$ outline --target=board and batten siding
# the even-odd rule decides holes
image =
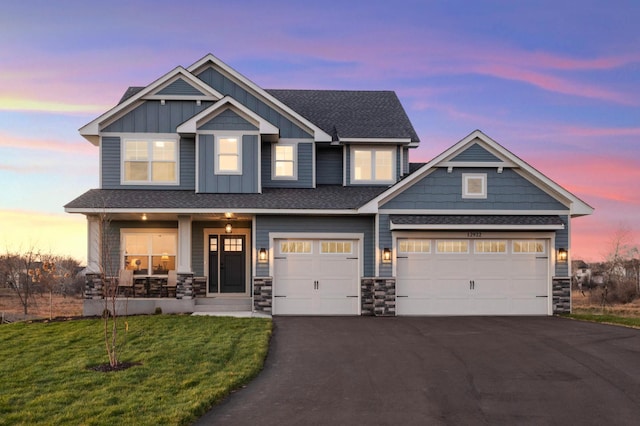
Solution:
[[[121,145],[121,138],[113,136],[105,136],[101,138],[101,189],[116,189],[120,188],[135,189],[152,189],[156,190],[167,189],[176,189],[195,190],[195,143],[194,138],[181,138],[179,141],[178,153],[179,185],[159,185],[155,184],[141,185],[122,184],[121,179],[121,170],[122,166],[121,155],[122,150]],[[145,137],[144,134],[140,134],[141,139]]]
[[[374,221],[372,216],[316,216],[312,217],[308,216],[267,215],[267,216],[256,216],[256,249],[269,248],[269,233],[328,233],[332,234],[345,233],[364,233],[363,249],[364,257],[364,276],[373,276],[374,272]],[[271,275],[268,264],[257,262],[256,267],[256,276],[262,277]]]
[[[242,151],[242,174],[237,175],[229,174],[215,174],[215,152],[214,135],[208,134],[198,135],[198,150],[199,164],[198,187],[197,192],[206,193],[255,193],[259,192],[258,183],[258,170],[259,166],[258,151],[258,139],[257,135],[243,135],[241,147]]]
[[[378,219],[378,249],[380,254],[384,248],[392,249],[393,246],[392,235],[390,227],[390,219],[388,214],[379,214]],[[391,277],[393,269],[392,262],[382,263],[382,256],[378,256],[379,262],[378,266],[379,270],[378,277]]]
[[[260,129],[246,120],[230,109],[227,109],[199,127],[198,130],[218,130],[241,131],[256,131]]]
[[[325,146],[320,144],[316,144],[316,185],[343,185],[343,146]]]
[[[488,209],[493,210],[567,210],[567,207],[509,168],[500,173],[494,168],[454,168],[450,174],[446,168],[438,168],[386,203],[380,208],[397,210],[404,209],[422,209],[433,210],[442,209],[446,210],[459,209],[462,214],[464,210]],[[462,173],[487,174],[487,199],[480,199],[462,198]]]
[[[167,100],[163,106],[160,101],[150,100],[140,105],[122,117],[102,129],[101,132],[118,133],[134,133],[138,132],[147,133],[175,133],[178,126],[203,110],[214,104],[210,101],[202,101],[201,105],[197,105],[195,100],[182,101],[178,100]]]
[[[296,165],[297,169],[297,179],[272,179],[273,164],[272,163],[272,152],[273,146],[269,143],[262,143],[262,186],[266,187],[309,188],[313,187],[313,142],[305,143],[298,143],[296,151],[297,153]]]
[[[168,85],[155,94],[157,95],[190,96],[206,96],[200,90],[194,87],[183,79],[179,78]]]
[[[555,268],[555,276],[561,277],[565,277],[569,276],[569,263],[571,260],[571,252],[569,244],[570,226],[570,220],[568,216],[560,216],[560,218],[565,225],[564,229],[555,231],[555,247],[556,253],[559,248],[564,248],[569,250],[569,259],[565,262],[560,262],[556,261]]]
[[[450,160],[454,162],[498,162],[503,161],[491,153],[481,146],[476,143],[470,146],[462,152]]]
[[[268,121],[279,129],[281,138],[313,138],[313,135],[307,133],[284,116],[233,81],[223,75],[213,68],[208,68],[196,76],[224,95],[229,95],[242,104]]]

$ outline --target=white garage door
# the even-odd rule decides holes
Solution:
[[[359,315],[359,253],[357,240],[324,240],[280,239],[275,241],[273,304],[273,313],[277,315]]]
[[[548,314],[549,290],[549,270],[548,239],[499,239],[485,240],[457,239],[434,239],[400,238],[397,245],[397,315],[544,315]]]

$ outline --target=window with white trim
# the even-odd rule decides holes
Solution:
[[[545,245],[543,241],[537,240],[518,240],[513,242],[513,253],[524,254],[545,254]]]
[[[399,239],[399,253],[431,253],[431,241],[428,239]]]
[[[241,140],[239,136],[224,136],[215,138],[215,174],[242,174],[241,159]]]
[[[446,253],[465,254],[469,252],[469,245],[467,240],[438,240],[437,243],[437,253]]]
[[[177,232],[170,230],[156,230],[152,231],[138,230],[123,231],[122,232],[122,241],[124,252],[123,264],[125,269],[133,270],[136,273],[147,275],[160,274],[166,274],[170,270],[176,270],[177,236]]]
[[[123,145],[123,170],[122,177],[123,183],[146,184],[177,184],[177,168],[178,144],[176,140],[156,139],[125,139]]]
[[[387,148],[383,149],[377,148],[361,148],[357,147],[352,149],[352,181],[355,183],[385,183],[394,182],[395,164],[394,150]]]
[[[323,254],[352,254],[352,243],[348,241],[322,241],[320,251]]]
[[[289,145],[281,144],[274,144],[272,156],[273,156],[273,179],[295,179],[297,175],[296,158],[296,145],[294,144]]]
[[[474,249],[475,253],[490,254],[502,253],[506,253],[506,241],[497,241],[479,240],[474,241]]]
[[[462,173],[462,183],[463,187],[462,196],[464,198],[487,199],[487,174],[472,174]]]

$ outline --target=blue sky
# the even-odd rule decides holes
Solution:
[[[636,243],[640,224],[640,50],[640,2],[628,1],[345,1],[112,1],[108,2],[8,0],[0,17],[0,181],[4,184],[0,199],[0,245],[22,248],[36,245],[43,250],[85,257],[86,235],[84,217],[64,214],[62,206],[98,183],[98,150],[79,136],[76,130],[115,104],[129,85],[146,85],[178,65],[187,66],[211,52],[263,88],[371,89],[396,90],[423,143],[413,155],[411,161],[427,161],[478,128],[597,209],[593,216],[576,219],[572,232],[574,255],[599,261],[616,229],[629,228]]]

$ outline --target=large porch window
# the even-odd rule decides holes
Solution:
[[[140,230],[122,230],[122,244],[124,255],[123,263],[124,269],[133,270],[134,274],[155,275],[163,275],[176,268],[177,238],[177,230],[156,230],[152,231]]]

